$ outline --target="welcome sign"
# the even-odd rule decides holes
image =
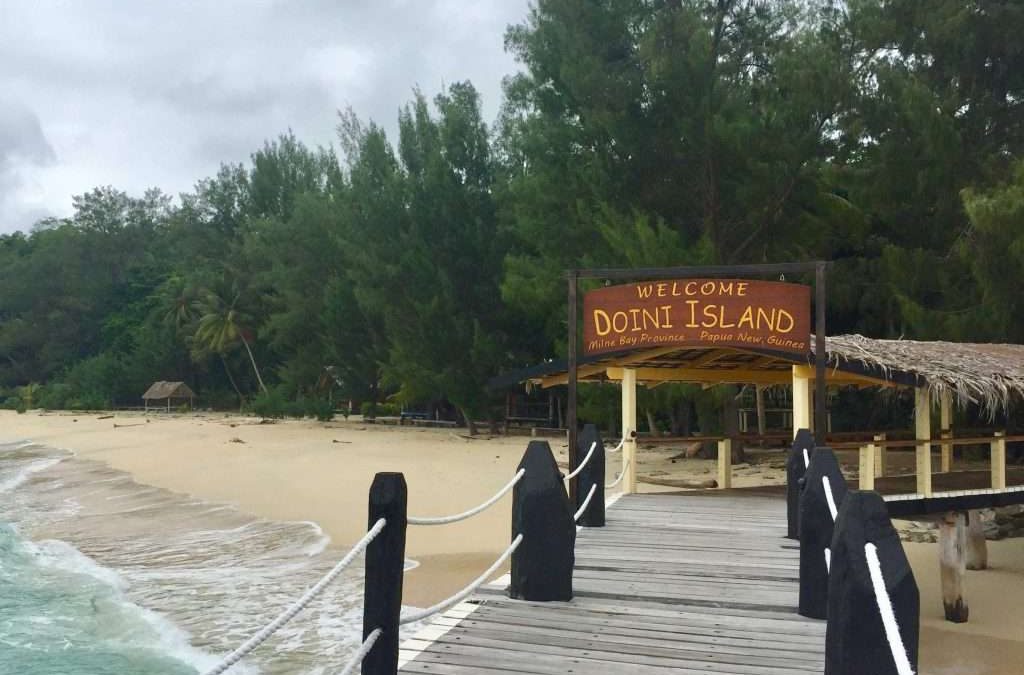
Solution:
[[[626,284],[602,288],[585,294],[583,334],[585,355],[628,349],[667,346],[709,347],[724,346],[763,348],[807,355],[811,331],[810,306],[810,287],[792,283],[728,279],[682,279]]]

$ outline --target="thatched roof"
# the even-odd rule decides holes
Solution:
[[[142,399],[147,400],[180,399],[187,399],[195,397],[194,392],[183,382],[157,381],[143,394]]]
[[[990,413],[1008,404],[1012,396],[1024,397],[1024,345],[875,339],[857,335],[827,337],[828,360],[831,367],[843,368],[847,364],[857,363],[879,370],[884,377],[898,373],[914,375],[937,396],[948,391],[961,406],[971,403],[979,404]]]
[[[937,396],[948,392],[959,405],[978,404],[990,415],[1008,405],[1013,397],[1024,398],[1024,345],[963,343],[940,341],[888,340],[868,338],[860,335],[840,335],[826,338],[829,384],[867,386],[875,385],[927,387]],[[707,384],[724,383],[790,384],[793,365],[809,366],[814,364],[813,351],[803,356],[760,348],[709,347],[705,348],[667,346],[641,350],[633,349],[580,357],[578,374],[579,380],[607,380],[611,369],[623,366],[637,368],[640,379],[688,382]],[[521,382],[552,386],[565,383],[568,365],[565,359],[552,360],[494,378],[488,385],[495,390]]]

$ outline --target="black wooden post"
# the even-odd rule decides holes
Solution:
[[[603,527],[605,523],[605,498],[606,460],[604,445],[595,424],[586,424],[578,440],[577,454],[578,462],[582,462],[586,457],[592,444],[596,443],[594,453],[590,460],[574,480],[577,482],[576,491],[576,510],[581,507],[593,485],[597,486],[588,506],[577,522],[578,525],[585,527]]]
[[[892,526],[884,500],[876,492],[853,491],[848,494],[839,510],[832,542],[828,602],[828,621],[826,637],[826,675],[900,675],[909,669],[917,673],[920,605],[918,588],[897,532]],[[895,620],[886,630],[880,601],[889,605]],[[886,598],[880,598],[874,585],[880,581],[884,586]]]
[[[362,675],[393,675],[397,672],[399,643],[399,622],[402,602],[407,518],[407,488],[403,473],[377,473],[371,486],[369,496],[368,529],[381,518],[387,519],[384,528],[368,546],[365,556],[365,570],[363,636],[364,641],[378,627],[382,631],[375,644],[362,662]]]
[[[826,316],[825,312],[826,304],[826,262],[816,262],[815,267],[815,289],[816,293],[815,308],[816,317],[815,324],[815,405],[814,434],[817,446],[824,446],[825,442],[828,424],[826,402]]]
[[[791,539],[799,539],[799,508],[800,494],[803,484],[803,480],[810,456],[815,446],[815,440],[811,433],[808,429],[799,429],[796,434],[787,461],[787,537]]]
[[[568,305],[567,309],[568,337],[567,409],[566,414],[567,437],[569,460],[570,466],[575,466],[578,461],[577,446],[578,421],[577,416],[578,360],[577,356],[578,344],[577,332],[578,312],[578,273],[574,269],[568,273]],[[575,497],[575,485],[569,485],[570,497]]]
[[[804,477],[805,484],[800,497],[799,613],[806,617],[824,619],[827,614],[828,588],[828,566],[826,560],[826,550],[830,549],[834,527],[834,520],[828,496],[830,490],[832,497],[831,501],[838,510],[848,490],[837,460],[831,449],[820,447],[812,452],[810,464]],[[829,482],[827,490],[824,478]]]
[[[536,440],[530,442],[518,468],[525,469],[525,475],[514,487],[512,513],[512,539],[522,533],[523,541],[512,555],[509,594],[511,598],[535,601],[567,601],[572,599],[572,581],[576,528],[563,479],[547,441]]]

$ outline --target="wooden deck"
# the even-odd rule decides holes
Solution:
[[[575,599],[568,603],[537,603],[509,600],[498,585],[484,591],[440,617],[403,645],[401,672],[458,675],[474,673],[587,674],[601,675],[642,673],[776,675],[823,672],[825,623],[798,616],[798,543],[786,539],[785,501],[779,498],[736,494],[631,495],[622,497],[607,511],[607,527],[581,529],[576,544]]]

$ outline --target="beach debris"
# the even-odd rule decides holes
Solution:
[[[143,426],[144,424],[143,423],[129,424],[121,424],[113,423],[113,428],[125,428],[130,427]]]
[[[350,444],[353,442],[351,441],[346,441],[337,439],[333,439],[331,443],[342,444]]]
[[[236,443],[240,443],[244,445],[245,441],[237,437],[233,437],[227,442]]]
[[[266,418],[262,418],[256,423],[259,425],[276,424],[277,420]],[[231,425],[234,426],[236,425]]]
[[[115,418],[114,417],[114,415],[102,415],[104,416],[100,416],[96,419],[100,420],[111,419]]]

